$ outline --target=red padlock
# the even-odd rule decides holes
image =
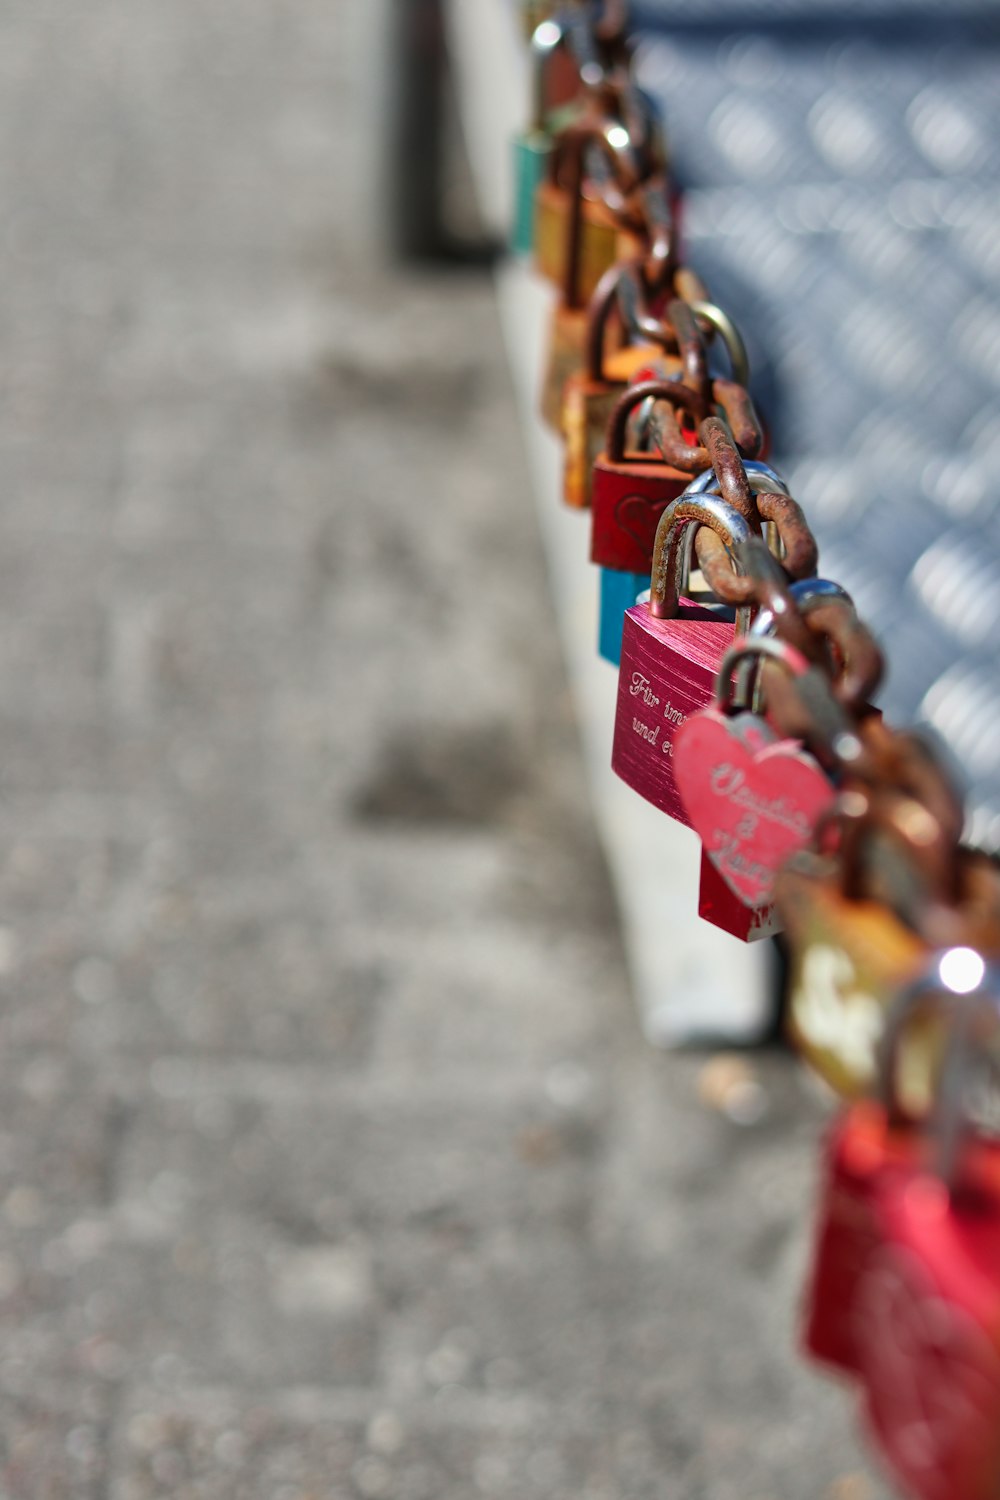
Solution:
[[[952,1001],[951,1041],[936,1093],[930,1160],[916,1161],[886,1177],[875,1197],[875,1215],[879,1244],[866,1263],[856,1294],[857,1341],[867,1423],[882,1453],[901,1485],[920,1500],[995,1500],[1000,1493],[1000,1143],[995,1064],[983,1047],[976,1059],[975,1038],[987,1027],[995,1044],[1000,1027],[1000,967],[988,968],[976,950],[962,947],[937,953],[934,973],[909,989],[904,1007],[958,985],[962,998]],[[987,1065],[976,1080],[973,1062]],[[975,1096],[969,1082],[982,1084]]]
[[[866,1421],[886,1461],[910,1494],[926,1500],[994,1500],[1000,1492],[1000,1149],[995,1078],[977,1094],[969,1088],[968,1041],[983,1018],[995,1035],[1000,1026],[1000,971],[971,947],[936,951],[920,978],[896,997],[882,1051],[881,1098],[853,1104],[832,1128],[825,1160],[824,1204],[804,1328],[806,1348],[815,1358],[861,1381]],[[978,1132],[970,1150],[954,1128]],[[945,1031],[929,1046],[928,1024]]]
[[[703,848],[701,855],[698,906],[698,916],[743,942],[751,942],[780,934],[783,925],[773,903],[759,909],[752,909],[745,905],[727,884]]]
[[[943,1053],[941,1037],[961,985],[974,990],[983,966],[971,949],[955,949],[951,953],[972,955],[971,979],[963,979],[961,959],[945,963],[936,951],[918,969],[919,978],[898,988],[890,1004],[881,1038],[876,1097],[857,1100],[838,1116],[828,1134],[823,1157],[820,1196],[821,1205],[810,1284],[804,1305],[803,1340],[806,1352],[822,1363],[855,1377],[862,1372],[867,1325],[858,1310],[859,1289],[870,1260],[884,1240],[878,1202],[897,1181],[909,1182],[928,1168],[934,1147],[922,1126],[930,1115]],[[828,949],[833,964],[837,953]]]
[[[594,464],[591,485],[592,517],[591,561],[620,572],[645,573],[651,566],[653,546],[661,516],[668,505],[680,496],[691,481],[691,475],[646,453],[626,453],[626,436],[630,415],[648,399],[667,400],[698,417],[705,413],[704,401],[684,385],[669,381],[646,381],[629,387],[616,403],[607,427],[606,446]]]
[[[674,734],[690,713],[712,702],[717,670],[736,633],[745,634],[750,622],[750,606],[738,610],[735,625],[711,609],[682,600],[689,569],[690,543],[698,526],[707,526],[732,547],[747,542],[752,534],[749,522],[733,507],[716,497],[681,495],[663,512],[655,539],[649,602],[636,605],[625,613],[612,762],[612,769],[645,799],[680,822],[688,823],[673,773],[672,757]]]
[[[821,1169],[820,1210],[810,1282],[805,1299],[802,1338],[805,1350],[814,1360],[852,1377],[860,1373],[859,1336],[862,1332],[857,1313],[857,1291],[866,1266],[880,1243],[875,1206],[876,1193],[894,1171],[918,1161],[926,1152],[922,1138],[912,1128],[890,1128],[883,1105],[864,1099],[836,1119],[827,1136]]]

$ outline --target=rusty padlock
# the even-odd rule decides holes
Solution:
[[[628,387],[613,405],[602,450],[593,465],[591,492],[592,505],[591,560],[603,568],[639,573],[651,568],[654,542],[661,517],[667,506],[687,489],[691,476],[664,462],[656,454],[625,451],[627,429],[631,414],[649,400],[670,401],[700,416],[705,411],[701,398],[678,381],[644,381]]]
[[[631,343],[609,353],[606,348],[609,324],[619,305],[620,292],[639,275],[633,267],[614,267],[602,278],[588,310],[586,366],[570,375],[563,390],[562,428],[565,441],[563,499],[574,508],[590,506],[594,466],[605,444],[605,436],[612,411],[630,381],[645,375],[669,380],[679,374],[679,361],[665,352],[672,342],[670,331],[656,324],[659,342]],[[646,557],[638,571],[645,571],[650,561]],[[649,325],[643,332],[649,337]]]

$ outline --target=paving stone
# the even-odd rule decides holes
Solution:
[[[99,1500],[106,1493],[108,1408],[102,1393],[83,1387],[79,1391],[14,1398],[0,1398],[0,1427],[3,1437],[0,1447],[0,1487],[11,1500]]]
[[[372,1235],[405,1226],[448,1227],[470,1235],[500,1223],[529,1231],[544,1226],[571,1232],[586,1223],[590,1201],[591,1162],[599,1150],[599,1125],[585,1113],[562,1110],[526,1086],[517,1075],[464,1067],[456,1073],[462,1102],[450,1100],[448,1086],[440,1072],[423,1099],[388,1074],[381,1097],[364,1078],[339,1109],[332,1080],[328,1102],[275,1100],[265,1103],[247,1097],[236,1102],[210,1137],[192,1124],[189,1098],[151,1101],[121,1149],[118,1182],[123,1199],[141,1196],[145,1184],[166,1172],[183,1184],[193,1214],[211,1213],[213,1203],[224,1201],[267,1225],[297,1228],[308,1237],[355,1226]],[[183,1075],[184,1063],[177,1065],[167,1086]],[[478,1088],[482,1104],[470,1108]],[[484,1083],[495,1097],[483,1099]]]

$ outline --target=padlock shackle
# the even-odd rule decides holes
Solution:
[[[771,658],[796,677],[805,676],[811,669],[811,664],[801,651],[786,641],[773,637],[751,636],[736,637],[733,644],[724,654],[717,673],[714,686],[715,705],[724,715],[735,711],[733,673],[736,668],[754,658]],[[738,558],[742,550],[738,545],[733,551]]]
[[[639,179],[630,139],[624,128],[612,118],[604,117],[595,121],[592,113],[560,132],[549,156],[548,179],[551,185],[564,188],[570,199],[570,208],[562,290],[564,304],[570,308],[581,307],[580,280],[582,261],[585,202],[586,156],[588,149],[597,149],[609,163],[614,181],[620,192],[628,193]],[[567,166],[570,174],[568,184],[561,180]]]
[[[964,1097],[970,1062],[976,1048],[979,1025],[985,1021],[995,1030],[1000,1028],[1000,964],[985,961],[983,976],[976,988],[963,994],[958,1002],[958,1017],[943,1065],[939,1115],[940,1146],[938,1172],[952,1194],[960,1187],[960,1159],[963,1142],[974,1133],[974,1125],[965,1108]],[[982,958],[975,949],[957,950],[965,961],[967,955]]]
[[[608,321],[617,304],[619,284],[622,276],[622,267],[613,265],[605,271],[597,285],[588,306],[585,377],[594,384],[604,382],[604,350]]]
[[[789,586],[789,592],[796,608],[802,615],[808,615],[812,610],[833,602],[840,602],[853,607],[853,601],[850,595],[840,584],[825,578],[813,577],[805,579],[792,581]],[[765,603],[754,622],[753,635],[766,635],[774,633],[777,627],[776,618]]]
[[[535,133],[544,133],[550,112],[547,95],[549,69],[553,59],[560,51],[568,50],[568,35],[565,27],[554,17],[541,22],[533,33],[530,44],[532,103],[529,129]]]
[[[628,420],[634,409],[649,398],[682,407],[697,421],[704,408],[700,397],[686,386],[677,381],[659,381],[652,380],[637,383],[629,387],[616,404],[609,421],[606,443],[606,454],[610,462],[620,464],[625,462],[625,448]]]
[[[744,517],[722,499],[710,496],[699,497],[682,494],[662,511],[653,547],[649,609],[653,618],[668,619],[678,616],[681,596],[686,587],[690,560],[690,548],[687,544],[690,529],[705,526],[718,535],[727,548],[736,549],[753,535]],[[750,628],[752,607],[744,606],[736,611],[736,636],[746,636]]]
[[[607,326],[612,313],[617,310],[624,328],[630,336],[639,335],[660,344],[667,353],[676,346],[671,330],[639,309],[643,298],[641,269],[635,262],[613,265],[604,273],[591,299],[588,310],[586,361],[586,378],[596,384],[605,382],[604,363]]]
[[[963,1137],[971,1132],[971,1123],[964,1109],[963,1089],[973,1048],[975,1023],[987,1019],[995,1029],[1000,1027],[1000,964],[968,946],[935,950],[917,975],[897,993],[889,1010],[878,1057],[877,1092],[890,1127],[903,1128],[926,1123],[937,1138],[936,1160],[925,1164],[937,1173],[952,1192],[958,1185],[960,1152]],[[897,1084],[902,1045],[908,1025],[931,1005],[953,1021],[928,1120],[917,1122],[905,1111]]]
[[[751,482],[751,487],[755,493],[766,491],[786,494],[790,493],[787,483],[777,470],[761,459],[743,458],[744,467]],[[708,466],[692,479],[687,491],[692,494],[707,493],[721,494],[721,487],[714,468]]]
[[[698,299],[688,303],[696,316],[708,322],[721,338],[730,361],[732,382],[745,388],[749,385],[750,373],[749,355],[743,338],[730,316],[720,307],[711,301]]]

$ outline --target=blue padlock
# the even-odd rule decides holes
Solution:
[[[629,573],[602,567],[600,571],[600,603],[598,647],[600,656],[616,667],[620,665],[623,624],[625,612],[636,604],[639,594],[650,588],[649,574]]]

